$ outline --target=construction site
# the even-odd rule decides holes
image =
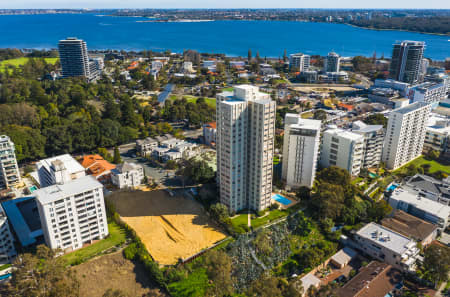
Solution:
[[[123,221],[133,228],[144,244],[155,261],[163,265],[172,265],[177,263],[181,259],[186,259],[207,248],[226,237],[224,233],[212,222],[204,211],[201,205],[193,200],[164,190],[157,190],[153,191],[126,191],[116,192],[106,198],[112,202]]]

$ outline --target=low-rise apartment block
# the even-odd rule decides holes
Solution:
[[[414,271],[416,259],[420,251],[415,241],[407,237],[378,224],[372,222],[361,228],[354,236],[356,247],[364,253],[378,260],[386,263],[398,269],[406,271]]]
[[[144,177],[144,171],[142,166],[137,164],[133,163],[124,162],[111,171],[111,179],[112,183],[121,189],[126,188],[130,188],[138,186],[142,184]]]
[[[413,102],[422,102],[429,103],[435,105],[447,97],[447,86],[442,82],[438,83],[434,82],[425,82],[420,84],[412,86],[413,87],[408,88],[406,96],[408,98]]]
[[[411,193],[440,203],[446,205],[450,205],[450,183],[443,180],[438,180],[430,176],[417,174],[408,178],[402,186],[402,190],[403,189]]]
[[[155,148],[158,146],[158,142],[156,139],[149,137],[148,137],[144,139],[140,139],[136,140],[136,148],[137,152],[139,152],[141,156],[145,156],[143,157],[150,155],[154,148]]]
[[[36,199],[43,232],[45,240],[48,246],[53,249],[60,249],[66,252],[81,248],[85,244],[89,244],[96,240],[104,239],[108,234],[108,228],[103,193],[103,185],[91,176],[85,176],[67,182],[63,184],[57,184],[42,188],[34,192]]]
[[[426,127],[426,132],[423,150],[426,153],[432,150],[437,151],[444,156],[450,158],[450,117],[442,116],[432,113]]]
[[[450,214],[450,206],[445,205],[440,203],[410,192],[398,186],[389,196],[388,201],[392,208],[395,209],[404,211],[419,218],[434,224],[438,226],[440,229],[444,229],[448,226],[448,222]]]
[[[363,163],[364,138],[362,135],[334,127],[331,127],[323,133],[322,142],[322,149],[320,159],[320,163],[322,167],[336,166],[347,170],[351,175],[356,176],[360,173],[360,170]]]
[[[381,220],[381,225],[389,229],[399,233],[412,239],[419,243],[424,247],[428,245],[437,237],[438,231],[437,226],[400,210],[396,210],[393,215],[387,217]]]
[[[216,122],[211,122],[203,125],[203,132],[204,142],[207,146],[208,145],[214,146],[216,142],[217,127]]]

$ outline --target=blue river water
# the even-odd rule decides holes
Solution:
[[[332,50],[344,56],[354,56],[359,55],[372,56],[375,51],[378,57],[382,55],[390,57],[393,43],[400,40],[417,40],[426,42],[425,56],[438,61],[450,56],[450,36],[443,36],[397,31],[379,31],[356,28],[348,25],[320,23],[280,21],[227,21],[175,23],[141,22],[144,18],[102,16],[91,14],[47,14],[45,15],[10,15],[0,16],[0,47],[33,48],[56,48],[58,40],[71,36],[82,38],[87,42],[89,49],[110,49],[139,50],[146,49],[158,51],[165,50],[180,52],[186,49],[193,49],[201,52],[222,53],[234,56],[246,56],[249,48],[255,53],[259,51],[261,57],[281,57],[285,48],[288,53],[300,52],[311,54],[325,55]]]

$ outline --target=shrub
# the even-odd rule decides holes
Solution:
[[[123,250],[124,257],[129,260],[133,260],[135,258],[138,251],[137,248],[136,243],[133,243],[131,244]]]
[[[264,215],[265,213],[265,211],[263,210],[257,212],[258,217],[260,217]]]

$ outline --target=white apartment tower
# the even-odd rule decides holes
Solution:
[[[405,107],[393,110],[389,115],[389,117],[382,156],[382,160],[388,169],[396,169],[421,155],[425,138],[426,130],[426,125],[431,109],[431,105],[424,102],[416,102]]]
[[[259,92],[258,87],[247,85],[242,85],[234,88],[234,92],[225,92],[217,95],[217,175],[220,191],[220,201],[232,211],[238,211],[246,208],[259,211],[270,206],[271,202],[273,167],[272,168],[276,103],[270,99],[269,94]]]
[[[15,152],[15,148],[14,144],[7,135],[1,135],[0,138],[0,189],[4,188],[8,188],[17,184],[20,183],[21,179],[20,173],[18,167]]]
[[[330,52],[325,59],[324,64],[324,72],[339,72],[340,70],[340,63],[341,57],[337,54],[334,52]]]
[[[11,262],[12,258],[16,256],[16,251],[14,245],[14,238],[10,230],[8,220],[5,212],[0,203],[0,263],[2,264]]]
[[[297,71],[301,72],[306,71],[309,69],[310,65],[310,56],[302,53],[298,53],[294,54],[289,55],[289,67],[291,71]]]
[[[104,238],[108,235],[108,228],[103,193],[103,185],[96,180],[94,176],[86,176],[61,184],[57,184],[42,188],[34,192],[37,204],[43,232],[45,240],[48,246],[53,249],[60,249],[66,252],[78,249],[84,245]]]
[[[319,120],[302,119],[300,115],[287,113],[285,119],[283,153],[282,174],[282,179],[286,182],[286,186],[290,188],[297,188],[301,186],[312,187],[315,177],[318,159],[320,143],[321,121]]]
[[[362,135],[364,137],[364,141],[363,160],[362,167],[367,168],[372,168],[379,167],[381,161],[381,157],[384,139],[384,132],[383,125],[368,125],[360,121],[355,121],[352,125],[352,132]]]
[[[359,174],[363,161],[364,138],[362,135],[348,131],[343,130],[336,127],[331,127],[323,133],[322,142],[322,149],[320,163],[322,167],[336,166],[347,170],[352,176],[356,176]]]

